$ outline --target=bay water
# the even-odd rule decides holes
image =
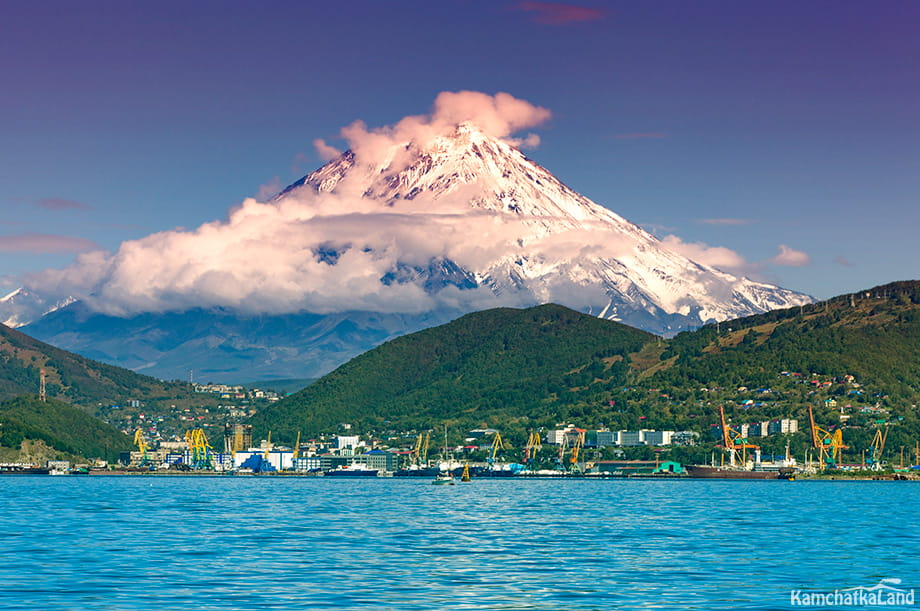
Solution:
[[[212,609],[343,609],[404,610],[453,609],[793,609],[809,599],[794,594],[874,587],[885,579],[885,591],[920,589],[920,483],[865,481],[547,480],[530,479],[482,480],[451,486],[433,486],[427,478],[350,478],[139,476],[1,476],[0,481],[0,609],[59,610]]]

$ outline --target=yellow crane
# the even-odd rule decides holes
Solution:
[[[499,450],[505,451],[505,447],[500,433],[496,431],[491,446],[491,450],[487,462],[491,465],[493,464],[497,454]]]
[[[430,433],[426,432],[427,433],[420,433],[417,438],[413,451],[413,462],[419,466],[426,465],[430,441]]]
[[[739,463],[743,465],[747,462],[747,456],[746,451],[749,449],[759,450],[761,448],[754,444],[750,444],[747,439],[742,437],[740,433],[732,429],[726,420],[723,406],[719,405],[719,409],[723,440],[721,445],[729,455],[730,463],[733,466]]]
[[[191,455],[191,467],[194,469],[211,469],[213,465],[211,463],[211,454],[212,448],[203,429],[199,428],[187,431],[185,436]]]
[[[572,454],[570,458],[570,464],[574,467],[578,462],[579,454],[584,445],[585,441],[585,435],[586,431],[582,430],[577,430],[577,434],[574,441],[573,445]]]
[[[136,429],[134,437],[134,443],[137,447],[140,454],[141,452],[141,460],[139,464],[140,466],[144,466],[148,462],[148,458],[147,454],[148,446],[145,440],[141,429]]]
[[[842,435],[842,431],[838,429],[832,432],[816,425],[813,414],[813,409],[809,405],[809,417],[811,429],[813,447],[819,451],[819,456],[822,470],[826,464],[835,467],[839,463],[842,449],[848,449],[848,446],[843,444]]]
[[[870,468],[877,469],[881,469],[881,458],[884,451],[885,445],[887,438],[888,430],[886,427],[883,434],[882,429],[877,429],[870,444],[869,455],[866,460],[867,463]]]
[[[536,459],[536,454],[541,448],[541,440],[538,432],[530,432],[527,443],[524,449],[524,461],[526,465]]]
[[[301,431],[298,431],[296,441],[294,446],[293,451],[292,459],[296,467],[296,462],[298,458],[299,452],[301,435]]]

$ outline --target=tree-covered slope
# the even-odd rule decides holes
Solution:
[[[659,359],[668,366],[654,375],[655,382],[681,386],[699,384],[738,385],[770,385],[780,370],[835,376],[854,376],[864,382],[885,387],[889,395],[905,399],[920,390],[920,282],[899,282],[801,307],[776,311],[707,327],[692,333],[683,333],[674,338]]]
[[[58,397],[72,403],[88,405],[99,402],[113,402],[141,396],[156,396],[175,395],[178,390],[187,390],[184,385],[168,383],[121,368],[97,362],[49,345],[8,327],[0,324],[0,399],[38,391],[40,369],[46,370],[48,395]]]
[[[471,426],[506,424],[522,418],[534,420],[559,418],[559,408],[577,399],[572,389],[587,388],[603,379],[605,384],[623,384],[628,370],[627,354],[635,352],[652,339],[651,334],[616,323],[581,314],[555,304],[521,310],[502,308],[473,313],[444,325],[392,340],[356,358],[300,392],[259,413],[251,421],[258,435],[271,430],[276,439],[292,439],[298,430],[311,434],[332,430],[340,423],[356,424],[360,430],[388,428],[403,430],[419,427],[427,428],[436,422],[452,421]]]
[[[90,458],[115,458],[118,452],[131,449],[131,440],[121,432],[79,409],[60,401],[52,399],[42,402],[36,395],[25,395],[0,403],[0,446],[17,449],[24,440],[41,441],[58,452]]]

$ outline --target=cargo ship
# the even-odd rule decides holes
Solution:
[[[785,459],[778,462],[762,462],[760,447],[750,443],[727,424],[723,407],[719,405],[719,412],[722,435],[722,443],[720,447],[728,458],[728,464],[719,466],[714,465],[685,465],[689,478],[717,479],[770,480],[794,480],[796,468],[795,459],[791,457],[787,442]],[[753,461],[749,461],[748,450],[753,450]]]
[[[378,475],[379,469],[368,468],[368,466],[363,464],[355,464],[351,465],[342,465],[334,469],[324,471],[324,476],[329,477],[375,477]]]
[[[795,469],[791,467],[781,467],[777,469],[765,470],[743,469],[736,467],[726,466],[686,465],[685,468],[690,478],[715,479],[780,480],[794,480]]]
[[[7,464],[0,464],[0,475],[49,475],[52,469],[37,466],[35,465],[21,464],[17,463],[13,464],[5,463]]]

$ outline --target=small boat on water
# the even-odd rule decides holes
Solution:
[[[378,476],[379,470],[370,468],[365,464],[356,464],[350,465],[342,465],[334,469],[327,470],[324,472],[324,476],[329,477],[374,477]]]
[[[432,482],[432,484],[437,485],[453,485],[456,483],[454,477],[448,471],[443,473],[439,473]]]

